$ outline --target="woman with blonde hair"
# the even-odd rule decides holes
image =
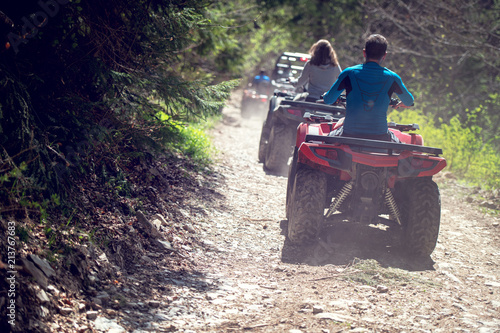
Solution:
[[[306,90],[309,94],[305,101],[315,101],[320,99],[322,95],[330,89],[342,70],[338,62],[336,53],[329,41],[321,39],[311,46],[309,53],[311,55],[311,59],[307,61],[299,78],[290,80],[295,87],[300,87],[305,86]]]

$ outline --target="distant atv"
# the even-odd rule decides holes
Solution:
[[[247,87],[243,92],[241,104],[241,114],[242,118],[248,119],[254,116],[265,116],[267,109],[268,100],[268,96],[265,92],[261,92],[256,89],[250,88],[252,87]]]
[[[431,255],[436,245],[440,224],[440,196],[438,187],[431,177],[443,169],[446,165],[441,149],[423,146],[423,139],[419,134],[403,132],[418,130],[418,124],[400,125],[389,122],[389,128],[402,143],[334,136],[328,134],[343,123],[329,116],[320,116],[307,114],[303,117],[307,120],[298,127],[294,152],[288,175],[286,211],[288,222],[288,239],[293,243],[299,244],[310,242],[316,238],[326,220],[334,215],[351,221],[369,224],[376,220],[380,223],[385,219],[387,224],[394,222],[402,226],[404,245],[410,254],[425,256]]]
[[[273,97],[270,98],[268,113],[263,125],[260,138],[258,156],[259,162],[264,164],[264,169],[271,172],[280,173],[286,172],[288,160],[292,156],[297,126],[301,123],[305,121],[304,114],[308,113],[320,116],[330,116],[338,118],[345,114],[345,109],[343,105],[327,105],[323,103],[304,102],[308,93],[297,94],[286,92],[276,91]]]

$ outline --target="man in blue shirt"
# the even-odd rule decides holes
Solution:
[[[270,84],[270,79],[266,74],[265,70],[261,69],[259,74],[253,78],[252,85],[256,90],[259,93],[269,94]]]
[[[403,83],[399,75],[380,65],[387,55],[387,42],[386,38],[375,33],[367,38],[363,52],[366,62],[343,70],[329,91],[323,97],[326,104],[333,104],[345,89],[346,93],[346,114],[343,126],[340,131],[331,134],[346,136],[388,141],[392,139],[387,124],[387,112],[392,94],[396,93],[404,105],[409,106],[413,105],[414,99]]]

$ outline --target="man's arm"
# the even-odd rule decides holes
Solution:
[[[414,98],[410,92],[408,90],[402,81],[402,80],[397,74],[395,75],[396,81],[397,89],[394,91],[397,95],[403,104],[407,106],[412,106],[414,102]]]
[[[339,76],[333,85],[328,92],[323,95],[324,102],[327,104],[331,104],[335,103],[341,94],[344,89],[350,84],[350,80],[348,75],[347,75],[346,71],[343,71]]]

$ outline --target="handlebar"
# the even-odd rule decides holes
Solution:
[[[414,105],[412,104],[411,106],[407,106],[400,101],[399,99],[395,98],[391,98],[389,105],[393,107],[394,109],[403,108],[409,108]]]

